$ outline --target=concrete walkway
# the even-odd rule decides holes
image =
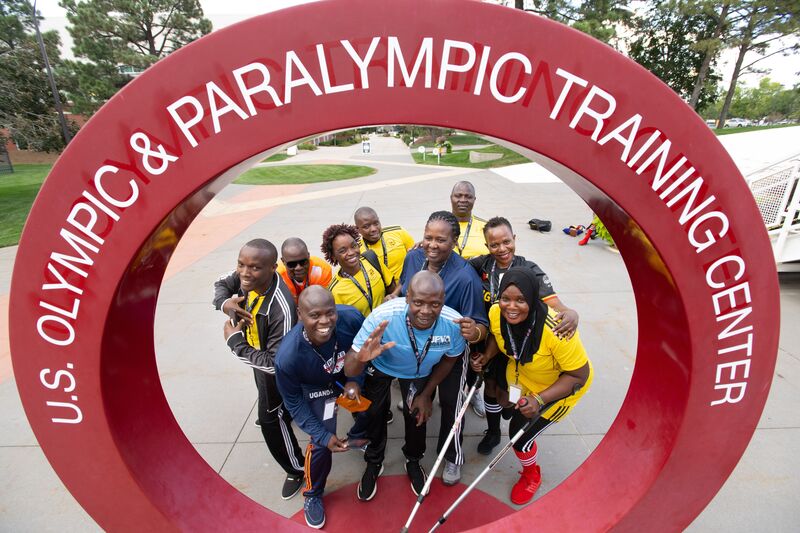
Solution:
[[[234,359],[224,345],[222,330],[223,315],[210,307],[211,286],[220,273],[233,269],[240,244],[255,237],[266,237],[278,244],[288,236],[302,236],[315,253],[323,229],[330,223],[352,220],[352,212],[362,204],[376,207],[384,224],[401,224],[418,238],[430,211],[449,208],[448,194],[454,182],[465,177],[477,185],[476,213],[485,217],[503,213],[517,229],[517,253],[536,260],[547,271],[563,301],[581,313],[580,331],[596,370],[595,386],[574,413],[540,437],[540,456],[544,477],[540,497],[572,473],[600,442],[615,417],[625,395],[635,362],[636,316],[631,285],[621,257],[596,240],[583,248],[559,230],[571,224],[587,224],[592,213],[579,197],[561,183],[516,183],[500,173],[415,165],[399,139],[375,137],[371,154],[362,154],[360,145],[303,152],[290,163],[348,162],[376,167],[376,175],[340,183],[262,187],[231,185],[209,204],[186,233],[171,261],[159,298],[155,327],[158,366],[165,393],[182,430],[211,467],[250,498],[288,517],[302,508],[302,497],[281,501],[272,479],[282,479],[282,473],[269,455],[254,421],[255,391],[250,370]],[[800,276],[781,277],[782,333],[772,394],[750,446],[728,482],[689,529],[696,531],[796,531],[798,519],[800,413],[800,338]],[[39,449],[20,405],[13,376],[0,375],[0,531],[85,531],[99,528],[65,490]],[[16,248],[0,249],[0,364],[7,349],[8,286]],[[474,451],[486,424],[471,412],[467,414],[465,447],[468,452],[463,481],[469,483],[487,462]],[[358,481],[364,462],[357,452],[337,455],[329,482],[328,491]],[[508,456],[480,486],[508,503],[508,490],[518,470],[516,459]],[[404,467],[400,450],[401,423],[395,422],[390,428],[387,474],[401,474]],[[529,231],[524,222],[533,217],[553,220],[554,231],[546,235]],[[796,149],[800,128],[789,128],[780,137]],[[739,135],[749,151],[763,158],[764,152]],[[429,449],[433,449],[438,417],[429,428]],[[428,469],[435,458],[428,454],[423,463]],[[774,147],[780,143],[770,136],[764,143]],[[754,159],[733,157],[740,163]]]

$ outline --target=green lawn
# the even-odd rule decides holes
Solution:
[[[14,165],[15,172],[11,174],[0,174],[0,247],[14,245],[18,243],[22,228],[30,210],[32,204],[45,178],[53,166],[49,164],[41,164],[37,165]]]
[[[473,134],[466,134],[462,135],[452,135],[446,138],[449,141],[453,147],[461,146],[480,145],[491,145],[491,142],[483,138]],[[422,143],[413,143],[411,147],[416,148],[420,146],[424,146],[428,148],[433,148],[436,144],[433,140]]]
[[[513,151],[497,145],[492,145],[473,151],[488,153],[500,153],[504,156],[500,159],[478,163],[469,163],[469,154],[470,150],[454,151],[449,154],[445,154],[441,156],[441,165],[482,169],[489,168],[495,168],[530,162],[531,161]],[[415,161],[420,164],[437,165],[437,156],[430,154],[426,154],[424,164],[422,155],[413,150],[412,155]]]
[[[52,165],[47,164],[25,165],[14,165],[15,172],[11,174],[0,174],[0,247],[15,245],[18,243],[23,226],[35,198]],[[287,165],[252,169],[243,174],[235,183],[265,184],[308,183],[350,179],[370,175],[376,172],[374,168],[350,165]]]
[[[279,162],[287,159],[292,156],[290,156],[285,153],[276,153],[265,159],[261,162]]]
[[[713,131],[718,135],[724,135],[754,131],[781,128],[797,126],[797,124],[784,124],[782,125],[752,126],[742,127],[729,127],[722,129],[714,129]]]
[[[485,145],[492,144],[491,142],[483,138],[473,134],[465,134],[463,135],[450,135],[447,139],[451,144],[452,146],[477,145]]]
[[[375,173],[376,169],[370,167],[353,165],[281,165],[276,166],[253,168],[242,174],[234,183],[262,185],[311,183],[344,180],[367,176]]]

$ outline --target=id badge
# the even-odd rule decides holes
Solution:
[[[415,385],[413,382],[409,385],[409,389],[406,398],[406,404],[409,411],[411,410],[411,406],[416,395],[417,390]]]
[[[330,398],[325,401],[323,415],[323,421],[329,420],[333,418],[335,414],[336,398]]]
[[[509,402],[515,404],[520,400],[521,396],[521,392],[522,392],[520,387],[516,385],[509,385]]]

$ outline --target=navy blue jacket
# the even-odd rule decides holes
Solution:
[[[336,305],[338,317],[334,335],[327,343],[315,349],[303,336],[303,323],[298,323],[284,338],[278,349],[275,362],[277,385],[286,407],[299,427],[310,436],[314,444],[325,447],[332,436],[311,407],[311,401],[327,391],[333,391],[337,396],[347,379],[344,374],[344,364],[345,356],[349,349],[364,320],[360,312],[352,306],[344,305]],[[327,372],[324,367],[332,368],[333,373]],[[336,354],[332,353],[336,344]]]

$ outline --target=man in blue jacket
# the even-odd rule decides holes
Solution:
[[[350,450],[347,439],[340,439],[336,434],[337,396],[353,386],[347,382],[344,372],[345,357],[365,318],[354,307],[335,304],[332,294],[320,286],[310,286],[300,294],[297,311],[299,322],[284,338],[277,353],[275,364],[278,388],[286,406],[298,426],[311,437],[306,451],[305,466],[304,514],[307,524],[313,528],[322,528],[325,522],[325,512],[321,497],[332,465],[332,453]]]

